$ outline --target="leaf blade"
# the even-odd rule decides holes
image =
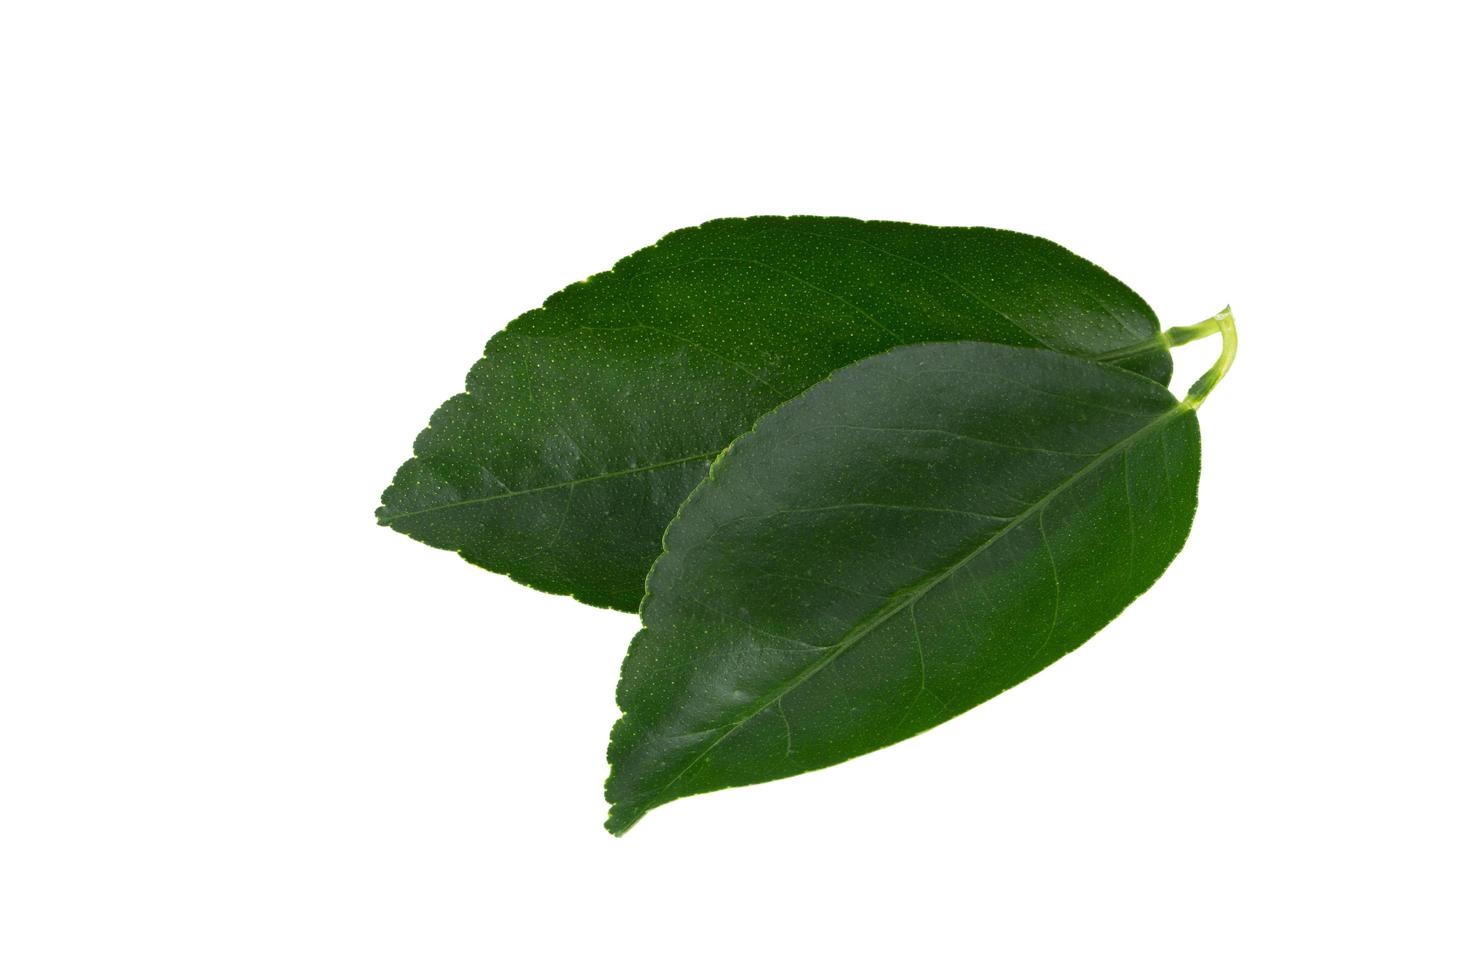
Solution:
[[[1182,546],[1194,511],[1199,455],[1195,416],[1158,385],[1128,373],[1049,353],[970,343],[907,346],[850,366],[763,419],[723,456],[668,529],[665,551],[650,574],[643,629],[630,646],[619,687],[620,719],[610,742],[609,829],[621,834],[648,810],[681,796],[791,775],[851,758],[922,731],[1007,689],[1081,644],[1151,584]],[[851,503],[862,518],[838,516]],[[805,584],[780,585],[789,574]]]
[[[635,610],[667,522],[716,454],[761,415],[846,364],[905,342],[966,339],[1045,346],[1096,356],[1161,340],[1156,317],[1136,294],[1093,264],[1044,239],[991,229],[943,228],[831,218],[725,219],[677,232],[618,263],[613,270],[567,288],[492,338],[461,393],[440,407],[384,495],[378,521],[433,546],[457,551],[470,561],[540,589],[619,609]],[[1162,345],[1121,362],[1160,381],[1167,380],[1171,361]]]

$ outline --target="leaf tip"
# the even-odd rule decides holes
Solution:
[[[604,825],[605,829],[614,837],[621,837],[640,820],[645,811],[619,803],[614,803],[610,809],[608,817]]]

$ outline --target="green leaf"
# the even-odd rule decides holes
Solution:
[[[971,342],[908,345],[848,367],[766,416],[728,448],[667,530],[664,552],[650,572],[641,631],[630,644],[617,695],[624,713],[610,737],[609,830],[621,834],[652,807],[692,794],[780,778],[837,763],[914,735],[985,701],[1042,669],[1089,638],[1153,583],[1181,548],[1195,512],[1200,459],[1195,407],[1228,365],[1228,355],[1181,403],[1155,381],[1112,367],[1050,352]],[[1234,355],[1233,321],[1222,318],[1228,350]]]
[[[723,219],[680,231],[619,262],[613,270],[569,287],[492,338],[462,392],[437,410],[383,498],[379,522],[536,588],[623,610],[636,610],[665,527],[714,456],[763,414],[845,365],[895,346],[921,341],[976,340],[1057,350],[1116,362],[1165,383],[1172,365],[1155,316],[1136,294],[1093,264],[1048,241],[1012,232],[814,217]]]

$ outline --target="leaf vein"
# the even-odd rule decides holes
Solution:
[[[946,429],[936,428],[881,427],[853,425],[845,423],[829,423],[815,428],[837,428],[880,433],[915,434],[935,434],[948,436],[958,439],[1012,450],[1069,457],[1090,458],[1099,454],[1075,452],[1001,442]]]
[[[586,483],[636,474],[696,461],[712,459],[718,454],[719,450],[675,459],[555,483],[514,490],[499,494],[461,500],[401,513],[381,519],[381,523],[389,525],[401,520],[426,514],[461,507],[481,504],[524,495],[577,486]]]

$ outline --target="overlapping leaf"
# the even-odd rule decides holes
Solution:
[[[905,346],[847,367],[760,420],[719,459],[668,529],[665,550],[649,577],[643,624],[625,660],[618,698],[624,714],[611,735],[608,829],[621,834],[650,809],[680,797],[783,777],[830,765],[909,737],[985,701],[1052,663],[1102,628],[1161,574],[1187,537],[1196,504],[1201,447],[1194,409],[1234,356],[1231,326],[1225,356],[1182,403],[1148,377],[1052,352],[965,341]],[[1183,329],[1194,336],[1217,329],[1214,323]]]
[[[844,366],[894,346],[923,341],[977,340],[1112,360],[1157,382],[1167,382],[1171,365],[1153,313],[1136,294],[1102,270],[1051,242],[1011,232],[813,217],[721,220],[678,232],[620,262],[612,271],[569,287],[492,338],[461,393],[441,406],[383,497],[380,522],[535,587],[618,609],[636,610],[665,526],[719,452],[763,414]]]

